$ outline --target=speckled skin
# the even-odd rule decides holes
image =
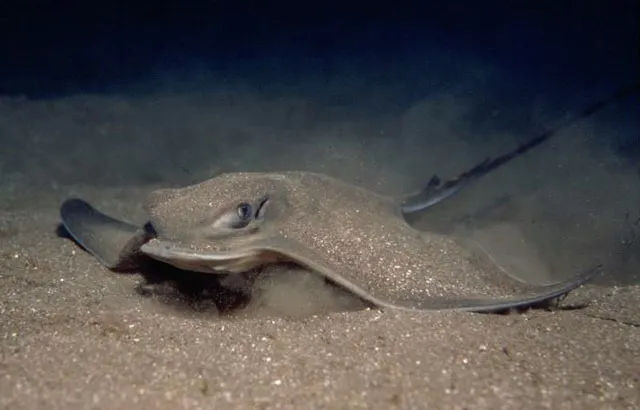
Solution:
[[[480,306],[512,302],[558,290],[567,283],[551,287],[524,287],[514,281],[510,283],[495,268],[463,248],[452,239],[438,234],[419,232],[406,223],[395,200],[325,175],[305,172],[283,172],[279,173],[242,173],[224,174],[199,184],[178,189],[157,191],[151,194],[146,207],[158,237],[142,247],[142,251],[153,257],[183,268],[208,272],[242,272],[270,261],[291,260],[323,275],[375,304],[404,309],[445,309],[472,310]],[[211,225],[221,216],[242,202],[255,203],[266,196],[270,199],[264,218],[231,235],[218,235]]]

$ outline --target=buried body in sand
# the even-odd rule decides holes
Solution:
[[[144,204],[151,220],[143,227],[137,227],[104,215],[80,199],[69,199],[62,205],[61,214],[64,225],[72,237],[108,267],[115,270],[135,269],[141,258],[149,257],[185,270],[216,274],[242,274],[269,263],[293,262],[321,275],[376,306],[407,310],[436,310],[495,311],[518,307],[526,307],[564,295],[593,277],[599,270],[593,269],[562,282],[539,286],[527,285],[515,280],[505,281],[498,269],[482,269],[472,264],[469,253],[452,239],[441,235],[417,231],[407,224],[399,201],[321,174],[294,171],[277,173],[229,173],[185,188],[160,190],[152,193]]]
[[[620,90],[611,97],[590,106],[558,128],[546,132],[502,156],[484,161],[458,177],[444,183],[434,176],[424,190],[398,198],[388,197],[322,174],[298,171],[263,173],[228,173],[188,187],[154,191],[144,204],[150,220],[144,227],[138,227],[103,214],[81,199],[68,199],[61,207],[63,226],[76,241],[109,268],[115,270],[137,269],[142,258],[151,258],[185,270],[216,274],[242,275],[268,264],[282,262],[295,263],[344,288],[374,306],[405,310],[451,310],[485,312],[531,306],[563,296],[590,280],[600,271],[595,267],[564,281],[551,284],[535,285],[507,279],[519,276],[517,272],[507,272],[482,245],[478,247],[483,255],[473,254],[451,238],[414,229],[405,220],[405,215],[424,210],[444,200],[465,186],[548,140],[561,128],[601,109],[609,102],[637,91],[638,85]],[[481,268],[470,261],[479,256],[491,262]]]

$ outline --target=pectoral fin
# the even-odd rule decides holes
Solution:
[[[128,270],[135,269],[138,265],[139,247],[154,235],[150,232],[144,229],[113,218],[98,211],[88,203],[80,199],[73,198],[65,201],[61,206],[60,213],[63,225],[74,240],[86,250],[97,258],[106,267],[113,270]]]

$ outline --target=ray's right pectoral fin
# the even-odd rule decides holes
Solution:
[[[69,234],[77,243],[94,256],[105,266],[112,270],[121,271],[132,270],[138,267],[139,247],[151,238],[151,233],[142,228],[110,217],[100,212],[81,199],[73,198],[65,201],[61,206],[60,213],[63,225]]]

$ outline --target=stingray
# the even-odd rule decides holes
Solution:
[[[404,199],[386,196],[323,174],[298,171],[264,173],[226,173],[200,183],[182,188],[157,190],[150,193],[143,205],[149,217],[147,225],[137,226],[105,215],[81,199],[73,198],[63,202],[61,216],[64,226],[73,238],[107,267],[115,271],[136,269],[144,258],[150,258],[184,270],[214,274],[242,274],[265,265],[283,262],[294,263],[320,275],[378,307],[406,310],[449,310],[487,312],[534,305],[563,296],[593,278],[598,270],[592,269],[561,282],[542,285],[528,285],[512,281],[495,269],[478,267],[471,262],[475,256],[452,238],[439,234],[418,231],[406,222],[401,205]],[[507,285],[496,287],[491,284],[503,279]]]

